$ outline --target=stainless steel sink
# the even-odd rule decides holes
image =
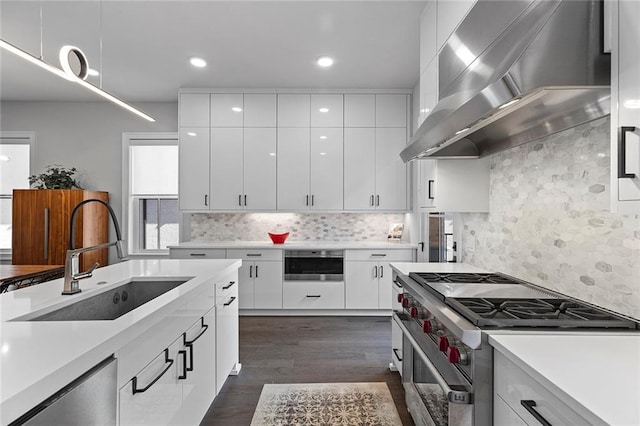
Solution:
[[[114,320],[186,282],[188,279],[172,280],[161,280],[133,279],[128,282],[106,292],[84,299],[50,312],[32,317],[31,314],[13,320],[16,321],[77,321]]]

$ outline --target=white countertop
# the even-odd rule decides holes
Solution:
[[[215,248],[229,249],[244,248],[285,249],[416,249],[418,245],[404,242],[388,242],[384,241],[376,242],[370,241],[366,242],[354,241],[313,241],[309,240],[301,241],[292,241],[288,240],[283,244],[275,244],[268,240],[266,241],[231,241],[209,242],[183,242],[173,246],[168,246],[169,249],[174,248],[196,249]]]
[[[489,337],[490,344],[584,417],[594,423],[604,423],[612,425],[640,425],[640,333],[560,333],[549,334],[533,334],[529,333],[522,335],[496,333]]]
[[[240,267],[241,260],[132,260],[97,269],[91,278],[80,280],[81,293],[70,296],[62,296],[63,280],[59,279],[0,295],[0,424],[6,424],[14,420],[151,327],[155,322],[178,305],[182,297],[193,292],[213,278],[230,273]],[[186,278],[190,280],[115,320],[110,321],[14,322],[9,320],[43,309],[50,310],[111,289],[127,281],[133,277]],[[98,285],[103,280],[108,284]]]
[[[420,272],[424,273],[428,272],[437,273],[485,273],[490,272],[469,264],[461,263],[409,263],[395,262],[390,264],[390,267],[397,272],[406,275],[412,272]]]

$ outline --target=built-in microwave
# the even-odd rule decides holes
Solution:
[[[344,250],[284,250],[284,281],[344,281]]]

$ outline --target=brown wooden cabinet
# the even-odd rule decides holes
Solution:
[[[95,198],[108,202],[110,197],[107,192],[72,189],[26,189],[28,190],[13,190],[12,237],[12,264],[17,265],[39,265],[43,264],[64,265],[66,252],[69,248],[71,212],[83,200]],[[76,215],[75,228],[75,248],[86,247],[108,242],[109,216],[108,210],[101,203],[88,203],[81,208]],[[108,265],[108,249],[102,249],[81,254],[81,269],[86,270],[96,261],[102,266]]]

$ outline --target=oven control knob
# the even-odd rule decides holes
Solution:
[[[439,351],[446,352],[449,347],[449,342],[448,338],[444,336],[439,336],[437,342]]]
[[[401,293],[400,292],[397,296],[397,302],[399,303],[403,303],[404,299],[405,299],[405,295]]]
[[[423,332],[429,334],[435,334],[438,328],[436,321],[436,320],[432,319],[430,320],[425,320],[423,323]]]
[[[410,296],[404,296],[402,302],[401,301],[403,308],[409,308],[413,306],[415,306],[415,304]]]
[[[410,315],[412,318],[421,319],[426,317],[427,316],[427,312],[424,308],[415,306],[410,308]]]
[[[447,357],[450,363],[455,364],[463,364],[463,365],[467,363],[467,354],[464,349],[460,350],[457,346],[450,346],[447,350]]]

